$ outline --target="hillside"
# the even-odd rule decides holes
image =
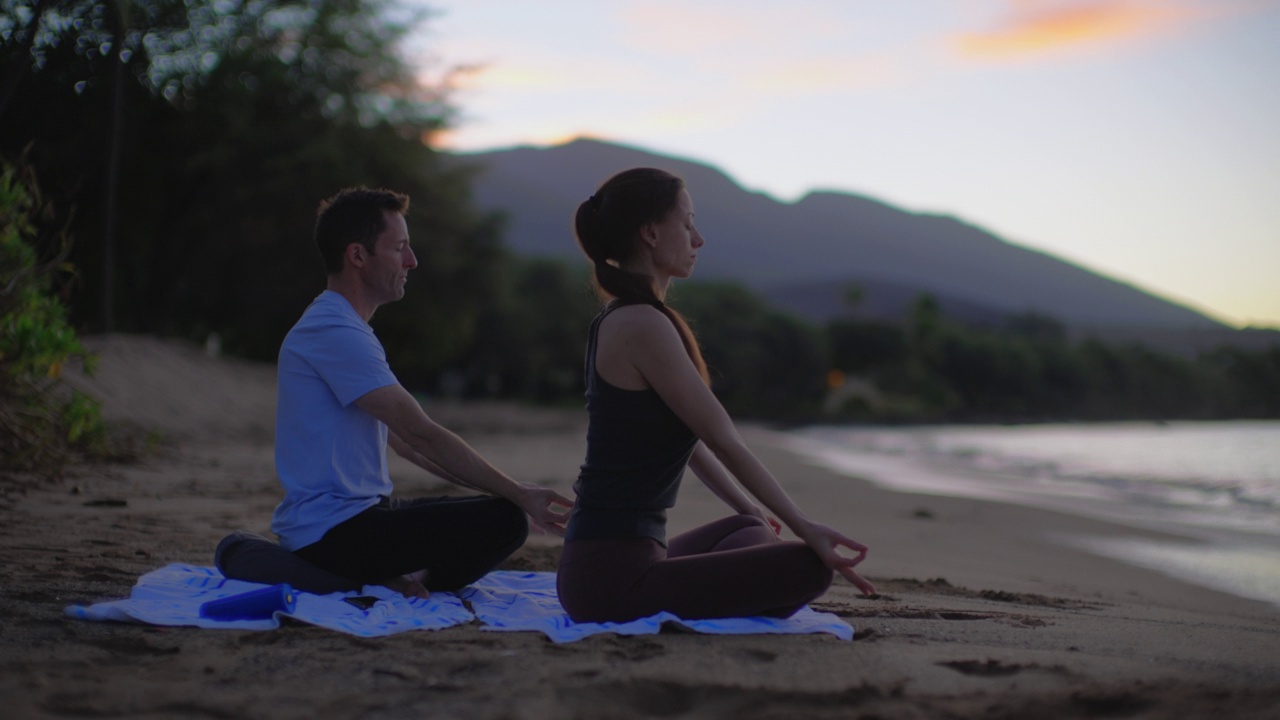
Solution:
[[[633,166],[658,166],[684,176],[694,197],[700,229],[709,243],[700,255],[697,278],[740,280],[782,307],[814,320],[823,320],[843,311],[844,288],[856,282],[864,289],[863,313],[888,317],[898,316],[920,292],[935,294],[947,312],[973,321],[987,321],[1011,314],[1033,311],[1054,316],[1076,328],[1137,327],[1189,330],[1222,330],[1225,326],[1190,309],[1044,253],[1004,241],[989,232],[952,217],[911,213],[866,197],[832,192],[814,192],[794,203],[783,203],[763,194],[747,191],[725,174],[707,165],[593,140],[580,140],[548,148],[527,147],[456,156],[458,161],[478,166],[473,188],[478,206],[503,212],[508,220],[507,245],[519,254],[580,257],[571,235],[571,218],[576,206],[613,172]]]

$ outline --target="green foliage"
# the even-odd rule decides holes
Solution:
[[[792,419],[812,415],[821,401],[828,364],[821,336],[815,329],[789,315],[776,311],[744,287],[734,283],[689,282],[680,284],[671,291],[671,303],[686,315],[697,335],[710,370],[715,393],[731,411],[741,415],[779,419]]]
[[[387,341],[389,360],[417,388],[430,388],[438,374],[465,356],[494,297],[503,259],[497,221],[470,208],[467,170],[445,166],[428,142],[452,114],[442,88],[423,85],[401,46],[425,15],[388,0],[158,0],[120,3],[85,0],[45,10],[39,35],[26,57],[15,57],[35,21],[0,27],[0,54],[29,69],[0,118],[0,151],[28,143],[52,196],[79,209],[72,228],[79,239],[72,260],[86,271],[71,306],[76,324],[103,330],[106,306],[114,308],[115,330],[201,339],[217,331],[227,351],[256,359],[273,359],[285,332],[325,283],[310,233],[318,200],[353,184],[390,187],[412,196],[408,223],[420,264],[405,300],[379,312],[374,324]],[[122,163],[114,208],[105,181],[113,137],[106,130],[117,97],[125,109],[119,138]],[[104,241],[114,217],[118,242],[111,284],[104,275],[112,266]],[[16,19],[30,18],[36,3],[10,2]],[[112,81],[112,58],[124,58],[126,82]]]
[[[599,307],[585,266],[551,259],[529,259],[511,258],[504,266],[498,292],[482,322],[474,345],[454,371],[472,393],[496,394],[541,402],[581,402],[583,387],[583,356],[588,325]]]
[[[1064,326],[1052,318],[1031,314],[1008,318],[1000,328],[975,328],[948,321],[928,297],[920,298],[908,325],[840,319],[827,326],[833,366],[877,389],[887,399],[879,408],[858,404],[839,410],[848,416],[876,420],[995,421],[1252,418],[1280,417],[1280,348],[1254,353],[1227,347],[1192,358],[1158,352],[1141,345],[1119,346],[1088,339],[1072,343]]]
[[[54,293],[53,278],[69,270],[64,263],[69,241],[65,231],[49,232],[39,220],[51,215],[29,173],[7,163],[0,165],[0,459],[0,470],[57,473],[73,449],[101,446],[106,434],[97,402],[67,389],[59,381],[65,363],[74,358],[84,358],[86,353],[68,322],[65,307]]]

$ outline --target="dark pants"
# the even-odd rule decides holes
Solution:
[[[561,604],[575,622],[624,622],[666,611],[685,619],[760,616],[788,617],[827,590],[833,578],[832,572],[805,543],[779,541],[760,519],[740,514],[716,521],[672,538],[667,548],[649,537],[566,541],[559,568],[557,586]]]
[[[319,541],[292,553],[261,537],[238,532],[220,542],[215,562],[226,577],[270,584],[286,582],[300,590],[319,593],[360,589],[363,584],[378,584],[411,572],[427,570],[426,589],[451,592],[471,583],[492,570],[525,542],[529,528],[522,510],[505,499],[488,496],[388,500],[330,529]]]

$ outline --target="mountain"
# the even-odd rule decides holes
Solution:
[[[661,167],[684,177],[694,200],[699,228],[708,243],[700,253],[696,278],[739,280],[780,306],[819,322],[846,311],[844,292],[854,282],[864,290],[859,314],[899,318],[921,292],[933,294],[947,314],[976,322],[994,322],[1008,315],[1033,311],[1052,316],[1075,328],[1110,327],[1222,330],[1227,327],[1193,310],[1047,254],[1005,241],[989,232],[952,217],[908,212],[871,198],[836,192],[814,192],[791,204],[745,189],[719,170],[700,163],[593,140],[581,139],[559,146],[518,148],[452,156],[458,161],[478,168],[472,186],[477,206],[501,211],[508,217],[507,245],[519,254],[581,258],[571,233],[574,210],[612,173],[634,166]]]

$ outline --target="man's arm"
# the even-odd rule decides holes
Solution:
[[[484,490],[461,479],[449,473],[415,450],[402,440],[393,432],[388,432],[388,444],[395,453],[435,476],[466,488],[483,492]]]
[[[537,486],[519,484],[491,465],[455,434],[431,420],[415,399],[398,383],[373,390],[357,399],[355,405],[386,424],[396,441],[389,440],[393,449],[421,467],[444,479],[467,487],[503,497],[518,505],[529,515],[535,526],[562,536],[568,512],[555,509],[556,505],[569,509],[573,503],[555,491]],[[396,444],[401,443],[411,453],[406,456]]]

